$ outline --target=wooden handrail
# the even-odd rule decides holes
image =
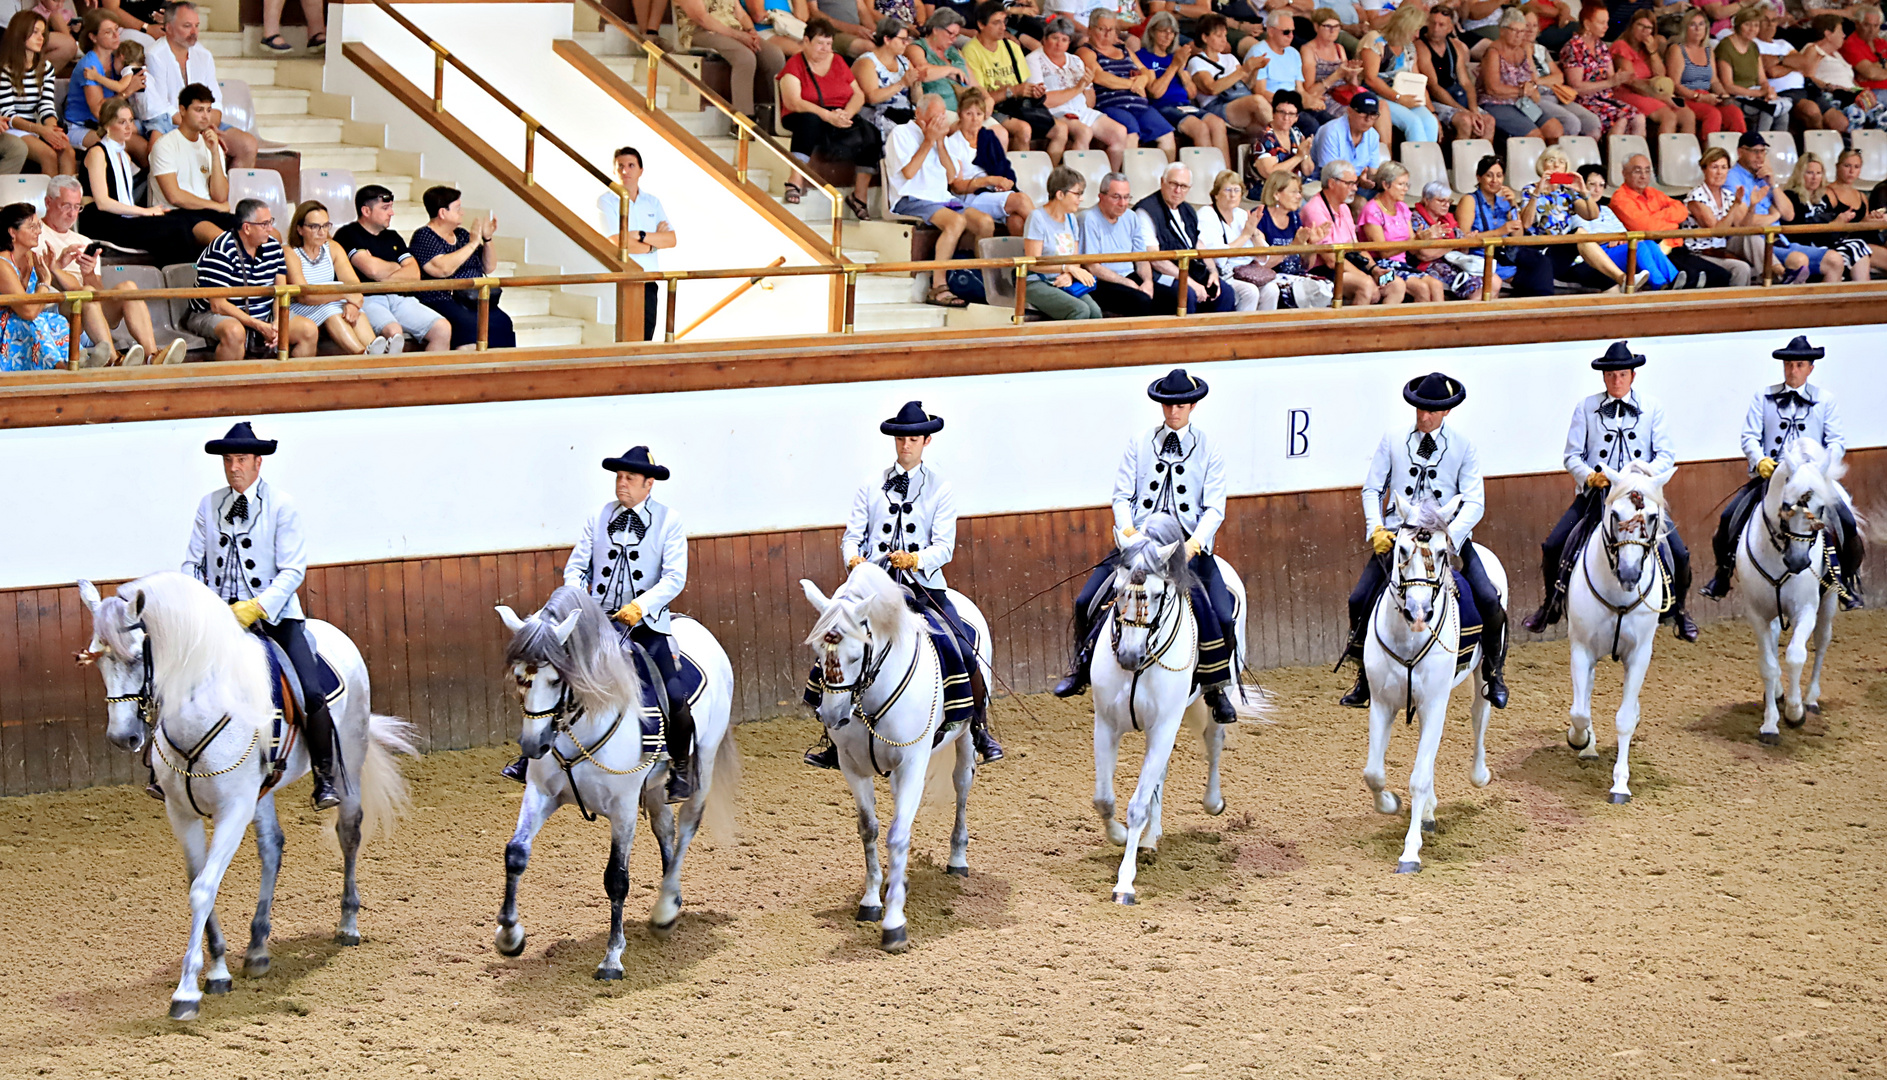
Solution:
[[[730,292],[687,326],[673,335],[669,340],[679,340],[711,318],[764,279],[755,275]],[[769,269],[782,266],[785,262],[785,256],[781,256],[768,265]],[[671,280],[671,296],[673,284]]]

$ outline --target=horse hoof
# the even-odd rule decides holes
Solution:
[[[500,926],[495,935],[495,946],[500,954],[509,957],[517,957],[523,952],[527,935],[517,926],[508,927]]]
[[[1400,798],[1394,793],[1387,790],[1377,793],[1375,800],[1375,808],[1379,814],[1392,815],[1399,813],[1402,804]]]
[[[1609,794],[1609,803],[1616,805],[1622,805],[1628,803],[1631,797],[1629,793],[1613,792]]]
[[[1205,803],[1203,808],[1211,816],[1219,816],[1225,811],[1226,803],[1222,798],[1215,803],[1209,802]]]
[[[957,877],[966,878],[969,876],[969,871],[967,866],[947,866],[945,870],[946,874]]]
[[[1813,703],[1805,706],[1807,712],[1819,715],[1822,713],[1822,706],[1818,703]]]
[[[221,995],[229,993],[233,990],[233,979],[224,978],[208,980],[204,988],[205,993],[211,995]]]
[[[1759,732],[1757,737],[1760,743],[1771,746],[1778,745],[1780,741],[1780,737],[1779,732]]]
[[[190,1021],[196,1019],[199,1014],[199,1002],[191,1001],[173,1000],[170,1005],[168,1016],[172,1021]]]
[[[881,936],[881,948],[885,953],[900,954],[909,950],[910,946],[907,927],[884,929]]]
[[[1575,742],[1576,733],[1574,729],[1569,727],[1567,733],[1567,743],[1570,748],[1577,750],[1585,750],[1592,747],[1595,735],[1588,729],[1584,742]]]
[[[1109,841],[1116,846],[1123,846],[1126,841],[1126,828],[1116,820],[1108,820],[1106,830]]]
[[[884,914],[883,906],[871,906],[861,905],[858,909],[854,920],[861,923],[877,922],[881,921]]]
[[[658,923],[651,921],[649,925],[652,935],[659,941],[667,941],[671,939],[678,924],[679,916],[664,923]]]
[[[1137,902],[1135,894],[1131,892],[1125,892],[1116,890],[1113,894],[1113,899],[1115,903],[1125,906],[1134,906]]]
[[[1422,863],[1418,860],[1403,860],[1398,863],[1396,871],[1397,874],[1419,873],[1422,869]]]
[[[1436,822],[1431,819],[1421,821],[1421,831],[1425,833],[1434,833],[1436,830]]]
[[[623,969],[617,968],[599,967],[592,976],[596,981],[620,981],[624,975]]]
[[[358,946],[361,942],[361,938],[357,932],[338,931],[333,940],[338,944],[344,946]]]
[[[1793,729],[1798,729],[1803,727],[1806,721],[1806,711],[1803,715],[1795,718],[1790,718],[1785,715],[1783,719],[1784,724]]]
[[[244,976],[250,978],[259,978],[268,974],[272,962],[269,956],[263,956],[246,958],[244,966]]]

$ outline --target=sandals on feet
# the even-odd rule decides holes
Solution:
[[[323,32],[310,38],[307,43],[307,49],[312,53],[318,53],[324,51],[327,41],[327,35]]]
[[[952,293],[947,285],[939,285],[932,288],[926,297],[926,303],[951,308],[963,308],[968,306],[968,302]]]
[[[855,194],[845,196],[845,206],[851,210],[857,219],[862,222],[871,220],[870,210],[867,204]]]
[[[259,43],[264,47],[275,52],[286,52],[291,51],[292,47],[280,33],[277,33],[261,38]]]
[[[801,188],[795,184],[789,183],[784,186],[783,203],[790,205],[800,204],[803,192]]]

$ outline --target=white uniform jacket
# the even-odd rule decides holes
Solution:
[[[1115,529],[1142,528],[1148,516],[1164,512],[1178,519],[1188,538],[1197,541],[1203,550],[1211,552],[1217,531],[1225,519],[1226,495],[1225,465],[1221,454],[1200,429],[1192,425],[1175,432],[1163,424],[1129,441],[1118,470],[1112,498]]]
[[[253,598],[262,605],[267,622],[305,618],[296,593],[307,572],[304,539],[297,509],[287,495],[259,478],[243,496],[246,517],[231,521],[239,493],[226,486],[204,497],[199,506],[182,571],[207,585],[228,602]]]
[[[1751,476],[1762,458],[1779,459],[1787,445],[1798,438],[1807,438],[1826,447],[1832,460],[1838,460],[1845,453],[1845,441],[1834,401],[1825,391],[1811,383],[1806,383],[1798,390],[1791,390],[1786,383],[1777,383],[1754,395],[1745,418],[1741,442]]]
[[[957,514],[952,486],[927,465],[921,464],[909,473],[894,464],[857,490],[841,543],[842,557],[848,564],[855,555],[878,561],[888,569],[888,553],[899,550],[917,555],[917,565],[910,573],[928,589],[946,588],[942,567],[953,559],[957,528]],[[898,477],[907,477],[903,493],[895,489]]]
[[[1601,469],[1618,473],[1636,462],[1657,473],[1676,466],[1675,450],[1668,436],[1663,409],[1656,400],[1632,391],[1620,400],[1602,392],[1585,397],[1573,411],[1564,452],[1564,464],[1579,491],[1585,488],[1588,476]]]
[[[688,559],[686,535],[675,512],[649,497],[631,511],[616,500],[609,501],[587,522],[564,568],[564,585],[588,591],[608,615],[631,601],[641,604],[644,625],[663,634],[670,633],[668,606],[686,585]],[[639,537],[633,526],[638,520],[646,527]],[[612,531],[612,524],[626,513],[621,526]]]
[[[1378,445],[1363,486],[1362,498],[1367,538],[1379,526],[1395,530],[1402,522],[1394,507],[1395,495],[1417,506],[1426,497],[1444,506],[1458,495],[1464,496],[1463,506],[1448,530],[1456,549],[1464,552],[1473,530],[1485,513],[1484,480],[1476,449],[1466,435],[1443,426],[1432,433],[1432,443],[1424,445],[1424,435],[1411,425],[1386,432]]]

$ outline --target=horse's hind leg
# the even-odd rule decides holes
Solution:
[[[359,945],[360,939],[357,921],[360,901],[357,883],[357,865],[362,836],[363,811],[356,781],[350,791],[344,794],[336,824],[336,834],[342,851],[344,879],[341,903],[341,916],[334,938],[337,943],[346,946]]]
[[[1226,737],[1226,726],[1209,722],[1204,725],[1203,737],[1207,759],[1206,785],[1202,805],[1208,814],[1216,816],[1224,811],[1225,803],[1221,790],[1220,760]]]
[[[251,928],[251,938],[244,960],[244,974],[252,979],[268,973],[271,963],[268,942],[271,932],[271,908],[284,845],[284,838],[271,793],[258,802],[254,824],[255,837],[261,865],[261,874],[258,901]]]
[[[1805,710],[1820,713],[1820,683],[1822,671],[1832,638],[1834,616],[1838,608],[1839,594],[1830,589],[1822,598],[1815,631],[1815,656],[1808,686],[1803,698]]]
[[[1756,633],[1759,670],[1764,686],[1764,716],[1758,735],[1759,741],[1772,745],[1779,742],[1779,711],[1776,703],[1781,695],[1781,679],[1780,666],[1776,655],[1780,629],[1780,616],[1766,620],[1752,616],[1750,620]]]
[[[526,935],[519,923],[517,889],[519,880],[528,865],[532,841],[558,803],[534,782],[527,784],[514,834],[505,849],[506,886],[495,933],[495,944],[500,954],[516,957],[523,951]]]
[[[1476,682],[1477,692],[1472,699],[1470,713],[1473,729],[1473,758],[1470,775],[1471,782],[1475,788],[1485,787],[1491,781],[1491,775],[1486,763],[1485,738],[1491,713],[1491,706],[1484,693],[1477,691],[1480,683]]]
[[[637,814],[632,807],[620,807],[611,818],[612,843],[604,877],[605,890],[611,905],[610,929],[606,955],[594,973],[594,979],[612,981],[623,978],[621,955],[626,943],[623,925],[623,907],[629,888],[628,865],[637,823]]]
[[[877,845],[879,833],[879,824],[875,809],[875,793],[871,775],[855,775],[847,770],[844,777],[854,796],[857,809],[857,828],[864,855],[866,870],[864,887],[856,915],[856,922],[877,922],[884,918],[884,910],[881,895],[883,876]]]
[[[956,795],[956,817],[951,836],[951,847],[945,873],[963,877],[968,877],[967,850],[969,835],[967,820],[967,805],[974,776],[975,758],[972,740],[966,731],[956,740],[957,758],[953,772],[953,779]]]
[[[716,748],[703,746],[698,742],[694,767],[701,782],[694,797],[683,804],[670,829],[672,841],[670,853],[664,864],[664,876],[650,920],[651,929],[659,937],[666,937],[672,930],[681,910],[683,901],[680,880],[686,854],[698,832],[712,781]],[[665,794],[665,785],[652,782],[644,791],[652,791],[665,819],[670,816]]]
[[[1117,845],[1125,843],[1126,830],[1116,819],[1116,801],[1114,777],[1118,762],[1119,732],[1113,723],[1103,719],[1097,710],[1094,726],[1094,748],[1096,783],[1093,804],[1102,821],[1109,841]]]

